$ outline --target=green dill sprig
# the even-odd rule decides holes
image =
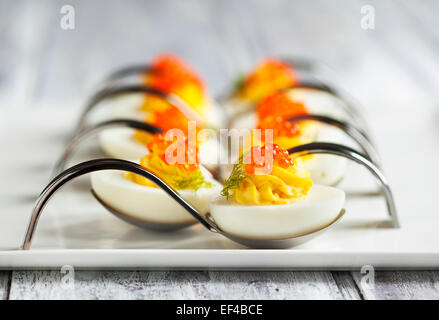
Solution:
[[[233,90],[235,93],[240,91],[243,88],[245,80],[245,76],[244,74],[240,74],[235,80],[233,86]]]
[[[225,181],[224,186],[221,192],[221,195],[225,196],[228,200],[230,196],[230,191],[237,188],[241,182],[242,181],[248,176],[244,169],[243,157],[242,155],[239,159],[238,163],[236,163],[233,167],[232,171],[228,179]]]
[[[174,181],[175,187],[178,189],[190,189],[197,190],[204,187],[207,188],[211,187],[212,185],[210,182],[206,181],[201,171],[198,170],[198,171],[190,175],[189,180],[188,177],[184,177],[180,179],[175,177]]]

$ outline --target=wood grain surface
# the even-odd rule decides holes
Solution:
[[[439,2],[434,0],[354,1],[348,0],[326,1],[286,0],[264,1],[132,1],[69,1],[76,13],[76,29],[63,31],[60,26],[62,1],[48,1],[0,0],[0,104],[59,103],[66,101],[84,101],[101,78],[117,67],[138,62],[145,62],[156,54],[164,51],[175,52],[192,64],[205,78],[213,95],[219,95],[241,71],[245,71],[266,55],[289,55],[304,56],[321,60],[332,68],[331,76],[346,90],[368,108],[364,112],[373,113],[376,102],[410,105],[421,108],[423,104],[439,104],[439,21],[437,17]],[[0,271],[0,299],[310,299],[439,299],[439,272],[416,272],[376,271],[374,285],[363,283],[363,274],[359,272],[246,272],[110,271],[76,271],[73,286],[63,284],[63,274],[58,271]],[[362,5],[373,5],[376,15],[375,30],[363,30],[360,26]]]

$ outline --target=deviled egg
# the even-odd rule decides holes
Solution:
[[[321,229],[335,221],[343,207],[345,199],[345,194],[342,190],[332,187],[314,184],[308,170],[297,165],[294,160],[290,159],[286,150],[282,150],[279,146],[273,144],[272,149],[265,147],[254,147],[247,155],[240,158],[240,162],[235,165],[230,176],[225,183],[222,192],[222,197],[211,200],[209,204],[211,214],[215,222],[221,229],[229,234],[250,239],[281,239],[303,235]],[[268,152],[272,153],[272,164],[267,164],[253,158],[255,148],[260,148],[256,154],[264,156]],[[244,161],[248,155],[252,155],[250,161]]]
[[[92,173],[91,178],[92,187],[98,197],[108,205],[126,216],[151,223],[162,224],[186,224],[196,221],[193,217],[167,194],[146,178],[135,174],[109,170]],[[195,207],[200,213],[205,214],[208,210],[208,198],[219,193],[222,187],[209,173],[198,165],[196,159],[196,150],[194,155],[186,145],[185,164],[170,164],[166,157],[166,150],[173,142],[167,141],[163,135],[155,135],[149,144],[150,153],[143,157],[140,161],[140,165],[151,171],[168,184],[179,192],[181,196]]]
[[[236,84],[233,92],[226,102],[224,106],[229,114],[232,115],[244,113],[250,110],[261,101],[268,96],[282,89],[293,86],[298,83],[298,78],[294,70],[286,63],[274,58],[267,58],[261,62],[247,75],[238,80]]]
[[[234,118],[231,124],[233,127],[242,128],[247,128],[256,126],[260,115],[258,115],[258,105],[273,96],[282,95],[287,100],[291,100],[290,104],[303,105],[306,109],[306,113],[328,116],[336,119],[345,121],[347,120],[351,120],[351,116],[346,111],[347,107],[343,100],[331,93],[319,89],[311,88],[289,88],[269,95],[264,99],[254,108],[257,112],[250,112],[244,113]],[[293,111],[291,116],[297,115]],[[284,110],[285,114],[289,112],[288,110]],[[270,114],[270,112],[266,112],[266,116]]]
[[[289,91],[280,91],[264,99],[257,107],[256,111],[252,113],[253,121],[245,125],[249,128],[253,128],[260,129],[260,136],[256,136],[252,133],[250,137],[251,141],[248,145],[263,145],[265,140],[265,131],[271,128],[273,135],[273,143],[277,144],[283,149],[288,149],[299,145],[318,141],[323,142],[344,143],[348,142],[345,135],[340,129],[310,120],[306,120],[295,123],[287,121],[287,119],[295,116],[309,114],[310,110],[305,102],[293,99]],[[297,164],[309,170],[311,174],[312,179],[317,183],[325,185],[335,185],[342,179],[347,165],[347,159],[330,155],[311,155],[297,159]],[[228,175],[229,171],[224,173]]]
[[[142,77],[143,84],[149,87],[160,91],[164,93],[173,94],[177,96],[181,99],[204,121],[215,126],[220,126],[223,117],[220,111],[210,96],[202,79],[189,65],[174,55],[163,54],[156,57],[151,64],[151,72],[145,73]],[[109,103],[113,104],[112,108],[115,118],[142,120],[149,116],[152,112],[165,109],[169,104],[162,98],[152,94],[131,94],[111,100]]]
[[[168,93],[174,94],[183,100],[189,105],[199,121],[195,121],[197,126],[197,132],[206,127],[213,128],[221,126],[223,116],[213,104],[201,79],[189,66],[174,56],[168,55],[161,55],[152,62],[152,72],[143,75],[144,83],[152,88]],[[187,136],[188,130],[188,121],[191,120],[185,112],[162,98],[151,94],[140,94],[117,98],[113,100],[115,113],[114,118],[133,119],[150,123],[165,131],[172,129],[181,129]],[[112,128],[101,132],[98,137],[102,149],[107,155],[121,159],[139,159],[148,152],[146,145],[151,139],[152,135],[147,133],[128,128]],[[211,135],[202,137],[197,141],[200,145],[201,162],[214,169],[220,147],[216,138]]]
[[[200,151],[200,162],[210,169],[214,170],[218,164],[218,158],[221,146],[215,131],[204,131],[205,128],[200,125],[196,122],[190,122],[188,118],[176,108],[171,106],[162,110],[158,110],[150,114],[145,121],[161,129],[166,133],[169,130],[179,129],[188,138],[190,134],[195,137],[197,145]],[[153,138],[153,134],[142,131],[129,128],[111,128],[103,131],[97,136],[102,150],[108,155],[116,158],[128,160],[140,158],[149,152],[147,146]],[[203,134],[207,132],[216,134]]]

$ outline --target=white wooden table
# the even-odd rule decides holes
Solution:
[[[75,30],[62,30],[60,23],[62,2],[44,0],[36,2],[0,0],[0,104],[50,103],[84,99],[101,78],[117,67],[135,62],[144,62],[161,51],[175,52],[193,64],[206,79],[213,93],[217,94],[231,82],[239,71],[249,68],[259,59],[270,54],[291,54],[319,59],[332,66],[342,86],[367,107],[366,112],[373,112],[375,103],[412,104],[414,111],[426,104],[438,104],[439,80],[439,23],[437,17],[439,2],[432,0],[414,1],[406,0],[384,1],[214,1],[69,1],[76,13]],[[59,271],[0,271],[0,299],[76,298],[93,299],[117,298],[152,299],[168,298],[181,299],[292,299],[305,298],[342,299],[439,298],[439,273],[427,271],[377,271],[374,288],[363,284],[361,272],[269,272],[163,271],[76,271],[74,287],[62,285],[62,275]],[[375,10],[375,30],[361,29],[361,7],[370,4]]]

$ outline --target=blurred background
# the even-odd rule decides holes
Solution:
[[[387,104],[408,106],[437,103],[439,87],[439,23],[437,17],[439,2],[434,0],[413,1],[407,0],[366,1],[362,0],[310,1],[303,0],[245,1],[184,0],[146,1],[134,0],[54,1],[0,0],[0,105],[19,105],[55,103],[62,107],[63,102],[84,102],[100,80],[112,70],[131,63],[147,62],[155,55],[164,51],[178,54],[195,67],[206,80],[213,95],[221,93],[240,72],[250,68],[266,55],[294,55],[317,59],[328,64],[335,72],[340,85],[371,110],[378,104],[382,106]],[[75,11],[75,29],[63,30],[60,24],[63,14],[60,9],[65,5],[71,5]],[[375,29],[363,29],[361,23],[364,14],[360,11],[364,5],[372,6],[375,12]]]

